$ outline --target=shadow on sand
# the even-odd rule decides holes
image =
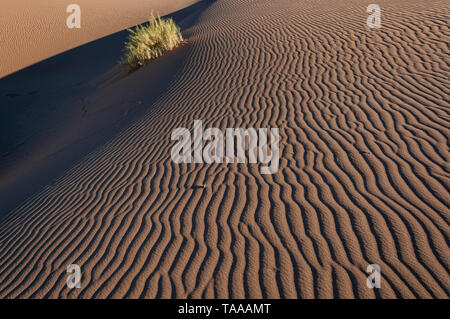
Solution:
[[[121,132],[142,115],[175,80],[189,49],[189,44],[170,53],[133,73],[127,75],[119,63],[128,32],[124,30],[45,60],[6,77],[0,80],[0,220],[25,199],[40,191],[44,186],[49,184],[83,157]],[[181,27],[184,32],[194,24],[198,17],[213,1],[205,0],[170,15]]]

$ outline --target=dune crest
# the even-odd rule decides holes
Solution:
[[[199,0],[125,0],[78,0],[73,2],[50,0],[29,1],[25,0],[0,0],[0,54],[2,58],[0,65],[0,78],[38,62],[51,57],[65,51],[146,21],[152,10],[163,15],[179,10],[198,1]],[[67,19],[73,11],[67,12],[68,5],[74,3],[81,7],[81,29],[69,29],[66,24]]]

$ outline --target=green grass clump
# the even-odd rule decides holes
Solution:
[[[126,65],[132,70],[136,69],[161,56],[166,52],[172,50],[178,46],[183,42],[183,38],[180,29],[175,23],[172,18],[164,19],[156,17],[152,14],[147,25],[140,25],[134,29],[129,29],[130,34],[125,49],[125,54],[122,60],[122,64]]]

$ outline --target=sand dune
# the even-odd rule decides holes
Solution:
[[[79,0],[74,2],[51,0],[30,1],[26,0],[0,0],[0,52],[2,59],[0,63],[0,78],[42,60],[78,46],[146,21],[151,10],[158,12],[163,15],[176,11],[196,2],[198,0],[166,0],[162,1],[154,0]],[[77,3],[81,9],[81,29],[69,29],[66,24],[66,20],[70,14],[66,12],[68,4]]]
[[[195,8],[178,21],[189,44],[125,77],[113,66],[84,87],[83,106],[68,106],[77,121],[94,121],[105,114],[116,118],[133,111],[136,116],[126,122],[114,123],[116,128],[54,180],[12,209],[0,222],[0,298],[391,298],[448,298],[450,294],[449,205],[449,71],[448,56],[449,28],[446,14],[450,8],[447,1],[400,0],[378,1],[384,12],[381,30],[367,29],[365,1],[217,0]],[[280,128],[280,169],[275,175],[260,175],[258,164],[174,164],[171,159],[171,132],[178,127],[192,128],[194,119],[202,119],[204,127]],[[73,262],[81,266],[83,274],[81,289],[66,288],[66,267]],[[366,288],[366,269],[368,264],[381,265],[382,289]],[[48,165],[56,165],[62,158],[48,157]],[[93,131],[89,139],[101,133]]]

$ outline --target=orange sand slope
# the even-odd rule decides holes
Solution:
[[[449,298],[450,237],[449,96],[448,1],[400,0],[377,1],[383,11],[381,30],[367,29],[366,1],[217,0],[180,23],[189,44],[127,76],[115,76],[114,70],[102,77],[86,98],[78,119],[140,100],[146,108],[144,114],[66,170],[64,174],[21,203],[0,221],[0,298],[137,298],[230,298]],[[260,175],[259,164],[174,164],[171,160],[171,132],[178,127],[192,128],[194,119],[202,119],[204,127],[280,128],[280,169],[275,175]],[[368,264],[379,264],[382,272],[381,289],[368,289],[366,283]],[[75,263],[82,268],[81,289],[67,289],[67,265]],[[156,96],[152,88],[162,74],[171,78],[166,88]]]
[[[152,10],[163,15],[180,9],[198,0],[80,0],[74,1],[40,0],[36,1],[22,0],[0,0],[0,78],[6,75],[57,54],[80,45],[145,21]],[[81,29],[68,29],[66,21],[70,14],[66,12],[68,6],[73,3],[79,4],[81,11]]]

